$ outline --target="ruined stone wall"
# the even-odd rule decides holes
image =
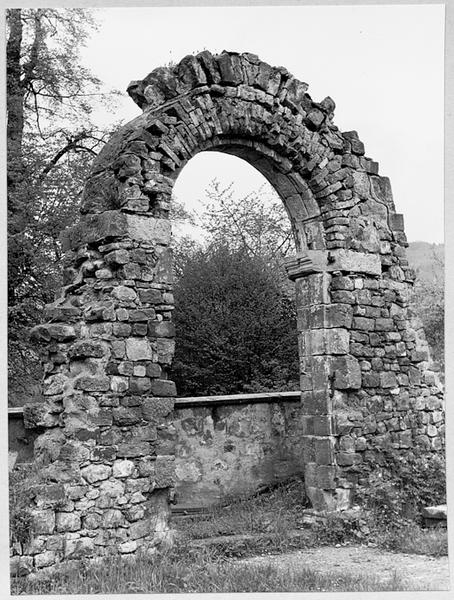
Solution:
[[[176,508],[195,508],[214,505],[229,497],[251,494],[264,487],[304,474],[302,422],[299,398],[284,394],[281,399],[274,398],[267,401],[243,400],[239,403],[227,398],[221,402],[199,399],[188,403],[185,398],[178,401],[179,406],[175,412],[174,425],[176,430],[175,483]]]
[[[176,389],[166,376],[173,349],[169,206],[173,182],[189,159],[202,150],[224,151],[244,158],[265,175],[284,202],[294,232],[297,254],[287,265],[289,277],[295,281],[299,317],[302,403],[305,451],[302,457],[308,494],[316,509],[346,507],[362,464],[383,445],[390,444],[404,452],[442,447],[443,419],[440,388],[428,356],[422,329],[413,326],[407,307],[413,276],[405,257],[406,240],[401,215],[396,214],[388,179],[378,174],[378,164],[367,157],[356,132],[341,132],[333,123],[334,101],[313,102],[306,86],[281,67],[271,67],[251,54],[223,53],[214,57],[207,51],[187,57],[173,68],[159,68],[128,89],[144,113],[119,130],[96,158],[84,192],[80,222],[65,234],[65,280],[61,295],[48,311],[48,323],[35,329],[35,338],[43,344],[46,373],[44,383],[45,404],[28,408],[28,424],[47,429],[36,441],[36,456],[48,483],[34,498],[36,544],[23,552],[35,569],[66,559],[154,547],[166,534],[168,506],[174,479],[175,440],[171,430],[171,412]]]
[[[302,371],[301,383],[303,412],[308,414],[303,418],[305,477],[306,488],[313,503],[322,509],[342,509],[351,506],[357,486],[367,487],[369,475],[381,464],[385,465],[385,453],[404,459],[443,451],[445,428],[442,388],[430,356],[421,323],[409,314],[408,301],[410,289],[405,281],[382,277],[377,273],[366,273],[363,265],[361,274],[347,270],[313,274],[296,282],[302,306],[299,310],[299,322]]]
[[[175,393],[175,385],[165,377],[173,349],[173,329],[169,320],[173,301],[167,281],[170,276],[167,245],[171,233],[168,224],[157,233],[153,226],[136,218],[132,223],[137,230],[121,230],[121,215],[112,213],[94,235],[85,228],[80,231],[86,242],[66,254],[65,284],[61,297],[46,311],[50,322],[33,330],[35,340],[46,342],[47,354],[44,388],[45,403],[26,406],[24,410],[25,426],[46,429],[35,442],[35,460],[41,467],[41,484],[36,486],[33,516],[34,539],[22,549],[23,555],[32,557],[34,568],[45,568],[61,561],[111,553],[131,553],[144,544],[149,549],[166,537],[169,506],[169,489],[173,482],[173,436],[168,434]]]

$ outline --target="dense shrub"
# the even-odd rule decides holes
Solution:
[[[181,275],[175,285],[176,310],[174,316],[176,331],[176,349],[171,377],[176,381],[179,396],[239,393],[243,392],[290,389],[298,385],[298,354],[296,328],[296,312],[294,300],[282,289],[274,268],[261,257],[249,255],[244,249],[232,249],[223,243],[204,247],[198,247],[190,254],[186,256]]]
[[[357,492],[357,502],[370,511],[376,523],[390,528],[401,527],[410,521],[421,523],[420,511],[423,506],[446,503],[446,476],[444,459],[437,454],[419,456],[408,454],[404,456],[391,452],[383,453],[384,461],[373,466],[367,487],[359,488]]]

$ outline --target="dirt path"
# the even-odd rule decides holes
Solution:
[[[415,583],[424,589],[437,590],[449,590],[449,569],[447,557],[432,557],[424,555],[414,555],[389,552],[366,546],[345,546],[341,547],[323,547],[302,550],[274,556],[262,556],[240,560],[245,564],[270,564],[287,569],[309,568],[324,573],[330,572],[335,574],[366,575],[375,576],[381,581],[391,580],[395,571],[401,577]]]

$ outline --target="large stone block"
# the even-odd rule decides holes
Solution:
[[[328,390],[330,386],[330,381],[332,373],[332,356],[319,355],[321,356],[312,356],[310,359],[310,370],[312,386],[312,390]]]
[[[334,439],[328,436],[323,437],[316,437],[314,441],[315,445],[315,457],[317,465],[331,465],[334,460]]]
[[[65,532],[72,531],[70,532],[78,531],[81,527],[81,521],[79,516],[77,513],[65,512],[57,512],[56,515],[56,527],[57,531],[61,532]]]
[[[336,509],[336,498],[334,494],[331,490],[323,490],[318,487],[310,486],[306,486],[306,492],[309,499],[314,510],[319,511],[332,511]]]
[[[73,559],[87,557],[93,555],[95,548],[94,544],[94,540],[90,538],[79,538],[77,539],[66,539],[64,546],[64,552],[65,558],[69,559]]]
[[[95,376],[82,375],[74,380],[74,387],[81,390],[86,391],[97,392],[108,391],[110,388],[110,378],[106,376],[101,375]]]
[[[335,359],[333,363],[334,373],[334,387],[341,390],[348,389],[361,389],[361,369],[358,360],[352,356],[342,356]]]
[[[175,402],[174,398],[162,397],[156,397],[152,398],[146,398],[142,404],[142,408],[143,418],[149,421],[156,422],[160,422],[173,411]]]
[[[303,392],[301,393],[301,397],[304,413],[312,415],[330,415],[332,412],[333,405],[330,393],[328,389],[324,390],[318,390]]]
[[[113,477],[118,478],[122,478],[131,476],[134,471],[134,463],[129,460],[116,460],[113,465]]]
[[[305,482],[307,486],[327,490],[336,488],[335,466],[327,465],[312,463],[306,464],[305,473]]]
[[[152,379],[151,382],[151,391],[154,396],[169,397],[176,396],[176,387],[174,382],[172,381],[160,379]]]
[[[34,556],[35,567],[39,569],[45,567],[49,566],[54,565],[57,559],[57,552],[48,550]]]
[[[172,361],[174,355],[175,349],[175,340],[167,338],[158,338],[156,343],[157,347],[158,361],[161,364],[165,364],[170,365]]]
[[[53,404],[41,402],[25,404],[23,411],[24,427],[27,429],[32,429],[40,427],[54,427],[58,425],[60,421],[59,414],[55,414]]]
[[[81,474],[89,483],[93,483],[99,481],[107,479],[111,474],[112,470],[109,466],[101,464],[93,464],[81,469]]]
[[[350,335],[347,329],[340,328],[333,328],[331,329],[317,329],[305,332],[304,337],[304,341],[305,355],[314,355],[333,354],[337,355],[342,354],[347,354],[349,351]]]
[[[51,534],[54,532],[56,519],[55,518],[55,513],[51,508],[46,510],[34,511],[32,517],[32,529],[35,534]]]
[[[154,528],[156,519],[152,518],[147,518],[147,519],[135,522],[131,525],[129,529],[130,535],[130,540],[136,540],[144,537],[149,536],[154,532]]]
[[[311,306],[319,304],[330,304],[331,300],[329,290],[331,279],[331,275],[327,273],[314,273],[307,276],[295,280],[296,300],[297,307]]]
[[[89,214],[82,217],[79,223],[63,232],[60,237],[64,251],[75,249],[84,244],[98,242],[111,237],[129,237],[136,241],[168,245],[171,237],[171,220],[132,214],[127,214],[117,210],[109,210],[98,214]]]
[[[69,356],[73,358],[80,358],[91,357],[100,358],[107,354],[107,348],[106,344],[99,340],[81,340],[72,345],[69,351]]]
[[[375,197],[394,211],[395,209],[390,181],[388,177],[380,176],[370,176],[371,186],[371,190],[374,197]]]
[[[174,457],[158,457],[155,463],[155,471],[154,475],[155,481],[155,486],[158,488],[163,488],[170,487],[174,484],[175,480],[175,464]]]
[[[337,303],[335,304],[314,306],[316,307],[310,307],[308,316],[306,328],[314,329],[315,328],[345,328],[349,329],[351,327],[353,315],[353,309],[351,305],[347,304],[341,304]]]
[[[129,360],[135,361],[144,360],[153,360],[155,354],[150,343],[147,339],[141,338],[127,338],[125,344],[126,342],[126,354]]]
[[[156,321],[148,323],[148,334],[150,337],[161,338],[170,338],[174,337],[175,333],[175,327],[172,322],[168,321]]]

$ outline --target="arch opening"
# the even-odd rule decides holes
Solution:
[[[197,228],[189,228],[189,236],[184,237],[184,225],[174,245],[176,261],[174,288],[176,350],[171,375],[176,382],[178,396],[197,396],[299,390],[298,350],[294,285],[288,280],[284,266],[285,258],[294,253],[294,242],[289,219],[281,200],[264,176],[243,159],[217,153],[200,153],[180,171],[174,190],[176,202],[185,204],[185,191],[190,192],[189,205],[196,209]]]

